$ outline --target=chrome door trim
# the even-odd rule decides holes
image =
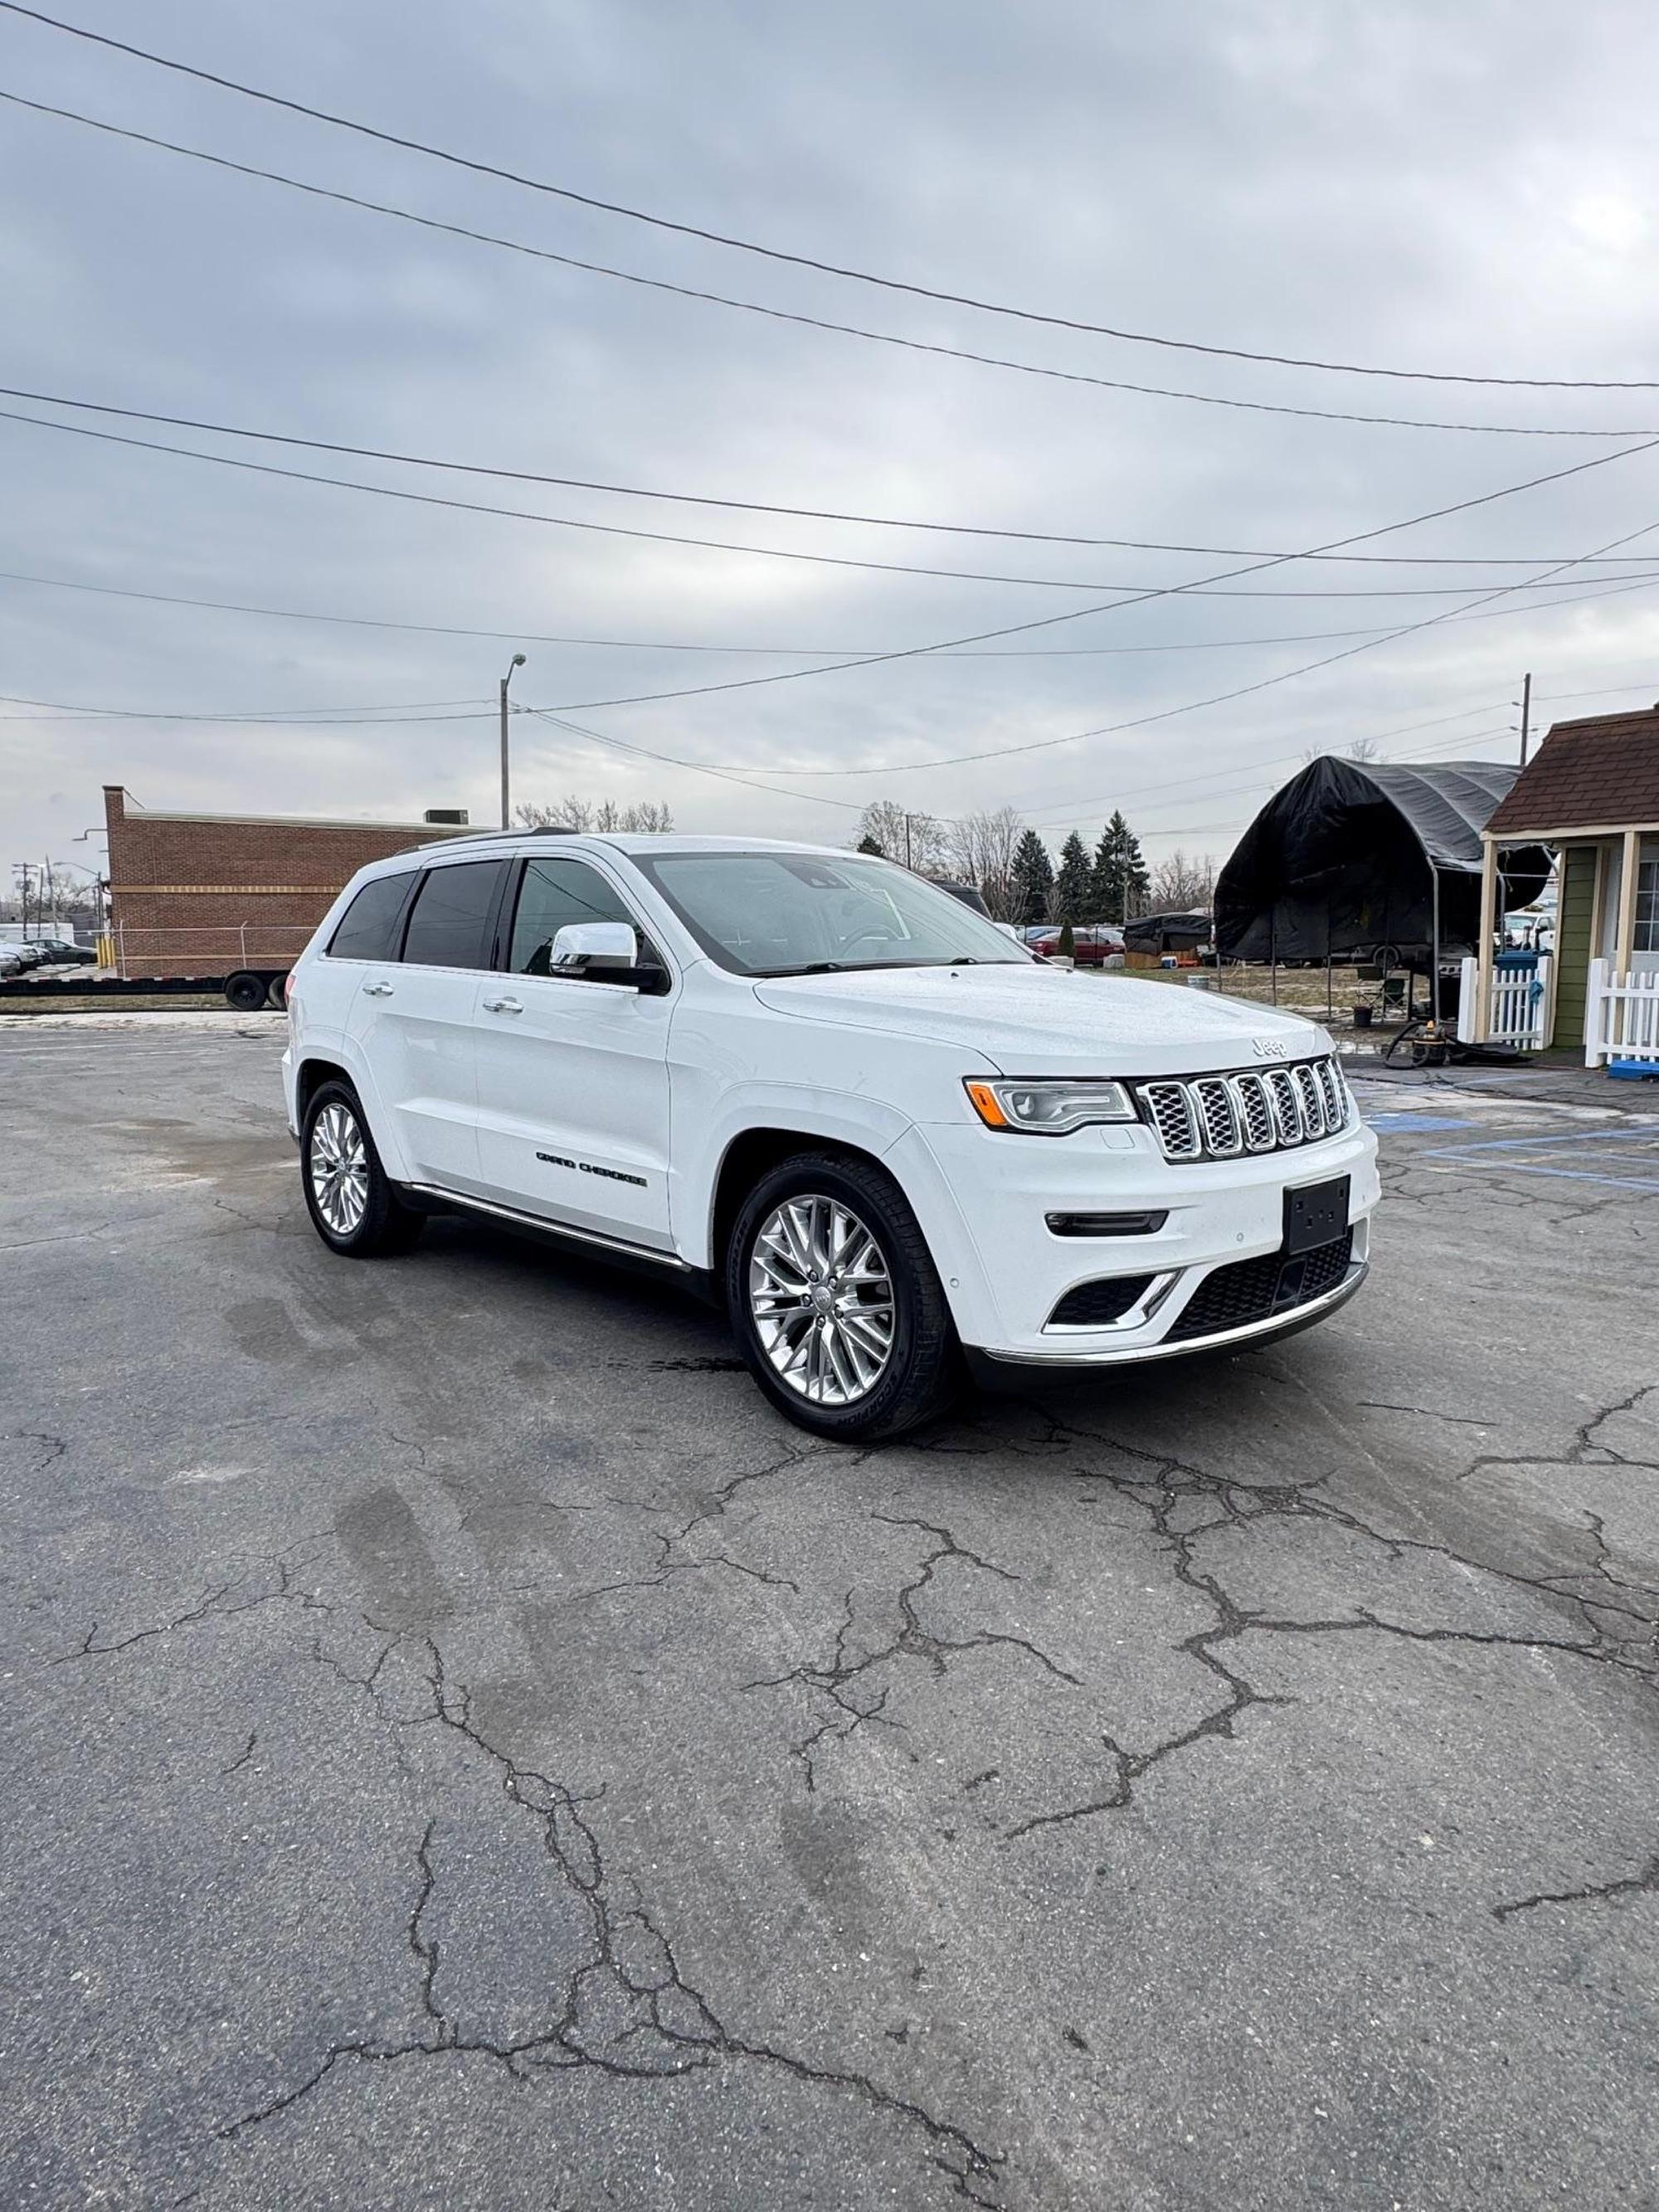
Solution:
[[[551,1236],[652,1262],[677,1272],[691,1272],[690,1263],[676,1255],[607,1235],[427,1183],[413,1182],[402,1186],[418,1195],[441,1200],[445,1206],[477,1212]]]

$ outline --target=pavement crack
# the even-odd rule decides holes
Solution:
[[[245,1765],[252,1757],[257,1743],[257,1731],[251,1730],[242,1751],[227,1765],[218,1771],[222,1777],[228,1776]]]
[[[1565,1906],[1583,1902],[1610,1902],[1618,1899],[1641,1894],[1659,1894],[1659,1851],[1656,1851],[1638,1874],[1558,1893],[1540,1893],[1492,1906],[1493,1917],[1502,1923],[1511,1917],[1546,1906]]]

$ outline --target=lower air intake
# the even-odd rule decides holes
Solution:
[[[1278,1252],[1214,1268],[1202,1281],[1169,1331],[1168,1341],[1187,1340],[1251,1325],[1310,1304],[1338,1287],[1346,1278],[1352,1257],[1352,1233],[1351,1229],[1340,1238],[1291,1259]]]
[[[1149,1274],[1102,1279],[1076,1286],[1060,1298],[1048,1318],[1048,1327],[1103,1327],[1118,1321],[1142,1297],[1154,1279]]]

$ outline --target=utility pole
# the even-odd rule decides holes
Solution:
[[[1520,767],[1524,769],[1528,763],[1528,754],[1529,725],[1532,675],[1528,672],[1523,678],[1522,698],[1521,702],[1520,748]]]
[[[526,664],[526,656],[520,651],[514,655],[506,673],[500,680],[500,758],[501,828],[505,830],[511,827],[510,803],[509,730],[509,687],[514,670]]]

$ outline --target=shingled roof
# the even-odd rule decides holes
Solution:
[[[1588,717],[1556,724],[1486,824],[1488,834],[1504,839],[1573,830],[1659,825],[1659,706],[1632,713]]]

